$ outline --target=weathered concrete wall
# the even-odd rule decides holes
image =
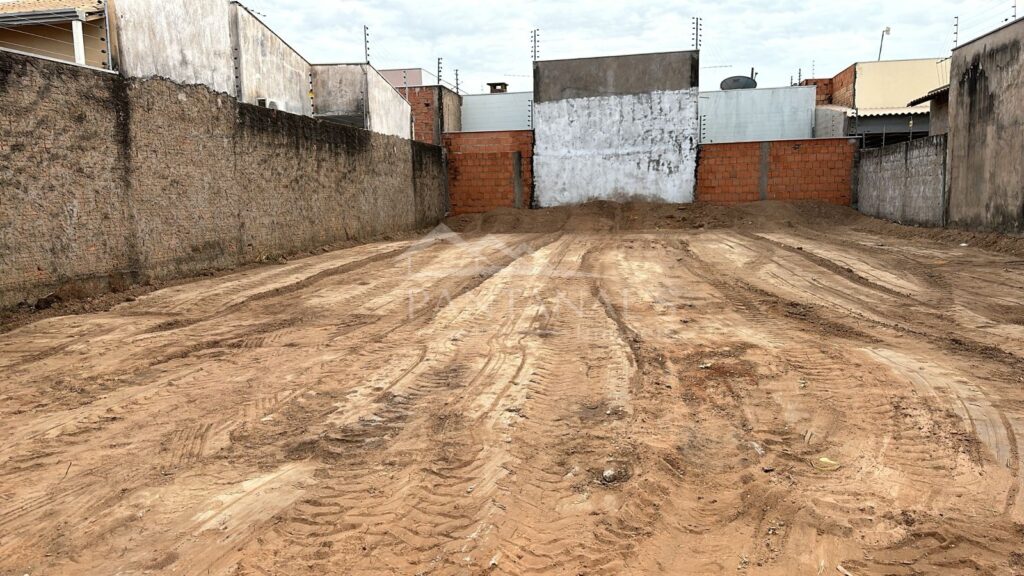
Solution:
[[[241,5],[231,4],[237,21],[238,63],[238,83],[241,89],[239,100],[255,105],[260,99],[267,99],[269,107],[297,114],[311,115],[312,103],[309,96],[311,67],[308,62],[254,15]]]
[[[311,66],[314,98],[313,103],[314,115],[331,117],[353,126],[365,127],[366,119],[366,72],[362,64],[325,64]]]
[[[943,98],[936,98],[930,102],[929,127],[929,135],[936,136],[948,134],[949,130],[949,101],[947,96]]]
[[[813,135],[814,138],[840,138],[846,136],[849,125],[849,118],[845,108],[834,106],[818,106],[815,110],[815,115]]]
[[[442,86],[440,87],[442,103],[441,124],[441,131],[442,133],[463,131],[463,107],[464,97],[447,88]]]
[[[858,209],[863,213],[905,224],[928,226],[942,226],[944,222],[944,208],[946,163],[946,136],[935,136],[876,149],[862,150],[859,164],[858,191]]]
[[[468,132],[500,131],[513,130],[528,130],[532,128],[533,92],[520,92],[518,93],[490,94],[469,95],[465,96],[462,112],[462,130]]]
[[[410,105],[387,80],[371,67],[367,66],[366,71],[367,90],[369,105],[369,129],[378,133],[396,136],[407,139],[411,138],[412,122]]]
[[[740,142],[812,138],[815,124],[815,106],[817,90],[815,86],[797,86],[793,87],[701,92],[699,107],[702,128],[701,143]]]
[[[316,116],[352,126],[363,127],[381,134],[398,136],[408,140],[412,134],[410,103],[372,67],[365,64],[326,64],[312,66],[313,111]]]
[[[699,65],[697,52],[673,53],[535,63],[535,107],[534,124],[536,141],[534,162],[537,204],[542,207],[579,203],[600,199],[618,200],[639,199],[673,202],[693,201],[698,137],[698,103]]]
[[[234,64],[231,41],[231,25],[233,8],[227,0],[191,0],[187,2],[157,2],[153,0],[117,0],[113,4],[119,49],[120,69],[125,75],[135,78],[164,77],[179,83],[204,85],[216,91],[235,95]]]
[[[950,100],[948,157],[949,177],[949,223],[972,228],[1024,232],[1024,143],[1024,56],[1024,19],[960,47],[953,52]]]
[[[245,104],[201,86],[181,86],[165,80],[129,81],[112,74],[0,52],[0,184],[0,308],[56,291],[68,295],[87,294],[144,280],[174,278],[311,249],[339,241],[360,240],[437,223],[445,214],[444,171],[439,148]]]
[[[654,92],[670,92],[699,87],[699,57],[696,51],[679,52],[605,57],[536,62],[534,67],[535,103],[541,103],[576,98],[607,96],[638,95]]]

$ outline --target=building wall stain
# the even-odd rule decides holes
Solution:
[[[1024,20],[957,49],[953,56],[950,95],[950,123],[947,154],[948,180],[948,220],[950,224],[975,229],[1024,233],[1024,169],[1019,162],[1006,160],[1024,157],[1024,68],[1024,54],[1021,49],[1024,38]]]

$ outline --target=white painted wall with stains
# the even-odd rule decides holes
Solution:
[[[366,64],[312,65],[246,8],[228,0],[190,0],[184,3],[159,0],[117,0],[111,4],[117,29],[119,69],[125,76],[133,78],[162,77],[181,84],[200,85],[237,97],[241,102],[256,104],[264,98],[269,107],[296,114],[339,118],[377,133],[411,138],[411,110],[408,103],[373,67]]]
[[[694,200],[698,136],[698,89],[580,98],[572,98],[536,104],[535,111],[536,146],[534,160],[537,202],[543,207],[581,203],[594,200],[620,200],[639,199],[687,204]]]
[[[183,84],[204,85],[216,91],[235,95],[234,69],[231,38],[232,5],[225,0],[194,0],[186,2],[172,2],[153,0],[116,0],[113,6],[116,17],[119,69],[125,76],[136,78],[161,77]]]
[[[239,55],[238,73],[241,90],[240,101],[254,104],[264,98],[270,107],[296,114],[312,115],[312,101],[310,97],[310,80],[311,66],[304,58],[254,15],[242,6],[233,5],[237,16]]]

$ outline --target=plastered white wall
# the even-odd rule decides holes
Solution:
[[[537,104],[535,120],[536,141],[534,161],[537,201],[543,207],[574,204],[595,200],[616,200],[641,199],[687,204],[694,200],[698,130],[698,90],[693,88],[688,90],[659,92],[631,95],[568,99]]]
[[[234,95],[235,90],[232,48],[230,38],[232,7],[227,0],[191,0],[187,2],[169,2],[162,0],[118,0],[114,3],[119,49],[120,69],[126,76],[141,78],[159,76],[184,84],[205,85],[214,90]]]
[[[238,18],[239,68],[242,92],[241,101],[255,105],[258,99],[264,98],[275,103],[278,109],[296,114],[311,115],[312,103],[309,96],[311,67],[307,61],[247,10],[239,6],[232,6],[236,9]]]
[[[411,108],[409,104],[387,80],[376,70],[368,66],[366,75],[369,100],[369,129],[374,132],[401,137],[407,139],[411,138]]]

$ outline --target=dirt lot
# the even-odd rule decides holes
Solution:
[[[621,574],[880,575],[1024,573],[1024,523],[1018,438],[1024,438],[1024,242],[1014,238],[904,228],[869,220],[843,208],[766,204],[734,208],[594,204],[570,210],[506,211],[448,221],[458,232],[368,245],[162,289],[106,311],[44,319],[0,334],[0,574]]]

